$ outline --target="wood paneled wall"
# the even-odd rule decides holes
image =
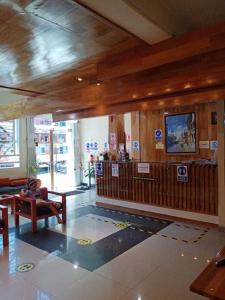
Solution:
[[[110,115],[109,118],[109,139],[110,151],[114,154],[116,154],[118,149],[119,144],[125,144],[125,139],[124,120],[124,114],[119,114],[117,115]],[[111,145],[110,135],[111,133],[115,133],[116,135],[116,148],[115,150],[112,144]]]
[[[138,140],[138,135],[137,130],[139,126],[140,154],[141,161],[178,161],[202,159],[211,159],[213,152],[209,149],[199,149],[198,144],[199,141],[208,141],[217,139],[217,126],[211,124],[211,112],[216,111],[216,105],[213,101],[212,103],[198,104],[189,106],[177,107],[165,110],[151,110],[141,111],[138,115],[137,112],[132,113],[132,122],[131,126],[132,130],[131,134],[132,136],[132,140]],[[196,112],[197,146],[197,153],[192,155],[175,155],[167,154],[165,148],[165,128],[164,119],[165,113],[172,114],[183,113],[188,112]],[[156,149],[155,132],[156,129],[162,129],[163,135],[162,141],[164,145],[164,149]],[[136,158],[133,152],[130,157]],[[139,124],[137,127],[137,123]]]

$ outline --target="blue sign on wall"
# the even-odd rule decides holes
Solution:
[[[96,142],[90,141],[92,142],[86,142],[86,149],[87,151],[94,150],[98,150],[98,142]]]
[[[96,165],[96,175],[102,176],[103,174],[103,163],[101,162],[97,162]]]
[[[155,132],[155,140],[158,141],[162,141],[162,130],[160,129],[156,129]]]
[[[140,146],[139,145],[139,141],[132,141],[132,148],[134,152],[139,152]]]
[[[188,177],[187,166],[179,165],[181,166],[177,166],[177,181],[183,182],[187,182],[188,181]]]

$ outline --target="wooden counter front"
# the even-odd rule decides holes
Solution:
[[[150,171],[149,174],[138,173],[137,162],[129,162],[123,163],[119,162],[105,161],[103,163],[103,175],[97,175],[97,195],[117,199],[158,206],[168,208],[176,209],[213,215],[218,215],[218,198],[217,175],[217,166],[212,164],[187,164],[188,176],[188,182],[181,182],[177,181],[177,164],[165,163],[149,163],[150,167]],[[119,177],[113,177],[112,175],[112,163],[119,163]]]
[[[216,267],[215,262],[221,259],[221,258],[225,258],[225,248],[222,249],[213,260],[191,285],[190,289],[194,292],[201,295],[213,300],[225,300],[225,266],[221,267]]]

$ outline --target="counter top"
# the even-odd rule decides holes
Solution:
[[[212,261],[195,280],[190,287],[191,291],[214,300],[225,300],[225,266],[221,267],[217,267],[215,263],[217,261],[221,259],[221,258],[225,258],[225,246],[216,256]]]
[[[214,161],[206,160],[202,159],[202,160],[183,161],[143,161],[131,160],[127,161],[113,160],[108,160],[104,161],[104,160],[97,161],[97,162],[101,162],[118,163],[144,163],[157,164],[161,164],[178,165],[182,165],[180,164],[189,165],[197,164],[206,165],[217,165]]]

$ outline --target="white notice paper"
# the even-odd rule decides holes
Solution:
[[[149,163],[138,163],[138,173],[145,173],[149,174],[150,170],[149,167]]]
[[[118,177],[119,175],[119,165],[117,164],[112,164],[112,176],[114,177]]]

